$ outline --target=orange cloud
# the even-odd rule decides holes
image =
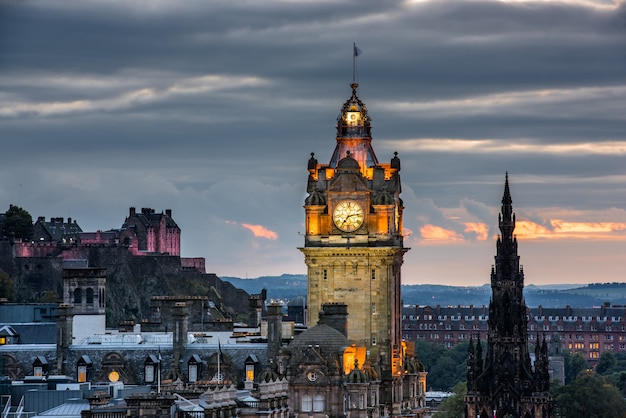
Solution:
[[[435,225],[427,224],[420,228],[420,234],[424,240],[433,241],[462,241],[463,239],[462,235],[459,234],[454,231],[443,228]]]
[[[552,234],[551,230],[541,225],[534,222],[528,221],[521,221],[516,221],[514,234],[518,237],[524,239],[549,238]]]
[[[278,240],[278,235],[276,232],[272,231],[261,225],[241,224],[245,228],[249,230],[253,233],[255,237],[260,237],[265,238],[271,240]]]
[[[536,223],[528,221],[520,221],[516,222],[515,235],[522,239],[538,239],[542,238],[551,239],[596,239],[600,238],[605,239],[617,239],[622,240],[626,239],[625,234],[615,234],[617,231],[626,231],[626,223],[610,222],[569,222],[558,219],[550,220],[551,229]]]
[[[568,222],[557,219],[550,221],[556,233],[604,233],[616,231],[622,231],[626,229],[626,223],[598,222],[600,223],[576,222]]]
[[[472,232],[476,234],[478,240],[485,241],[488,237],[488,227],[485,223],[471,222],[465,222],[465,232]]]

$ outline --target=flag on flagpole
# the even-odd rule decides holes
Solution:
[[[222,357],[221,344],[219,338],[218,339],[218,354],[217,358],[218,362],[217,364],[218,368],[217,375],[217,380],[220,384],[222,382],[222,378],[223,378],[221,371],[221,355]]]
[[[355,43],[353,43],[353,51],[354,51],[353,53],[355,57],[360,55],[362,51],[357,47]]]

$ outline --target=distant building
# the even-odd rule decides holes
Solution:
[[[174,256],[180,256],[180,229],[172,218],[172,213],[171,209],[167,209],[164,213],[156,213],[154,209],[150,208],[142,208],[141,212],[136,212],[135,208],[131,207],[129,211],[129,215],[125,220],[120,231],[120,242],[132,249],[134,254],[147,253],[167,254]]]
[[[63,217],[53,217],[48,221],[43,217],[39,217],[34,226],[34,237],[32,242],[18,241],[14,243],[14,257],[44,257],[61,252],[63,259],[75,258],[69,250],[71,244],[76,247],[99,245],[119,245],[124,246],[135,255],[159,255],[180,256],[180,229],[172,217],[172,210],[166,208],[165,212],[157,213],[153,208],[142,208],[141,212],[137,212],[135,208],[131,206],[129,213],[120,229],[114,229],[107,231],[84,232],[76,221],[69,218],[65,221]]]
[[[535,362],[531,364],[528,346],[527,321],[527,311],[523,297],[524,273],[519,263],[518,244],[514,235],[515,221],[507,174],[499,219],[499,226],[501,233],[497,241],[497,252],[491,274],[492,297],[489,306],[488,332],[483,357],[483,346],[480,339],[475,340],[470,337],[467,370],[467,393],[465,397],[465,418],[473,418],[477,416],[511,417],[528,418],[548,418],[553,416],[553,401],[549,391],[550,379],[548,364],[548,349],[545,339],[535,344]]]
[[[69,243],[78,241],[79,234],[83,232],[76,220],[69,218],[65,221],[63,217],[54,217],[47,221],[46,221],[45,217],[39,217],[33,226],[33,241],[38,242]]]
[[[537,337],[544,338],[553,348],[551,353],[560,354],[565,350],[582,354],[591,366],[595,366],[603,352],[626,353],[626,307],[619,305],[612,306],[607,302],[604,306],[589,308],[556,307],[548,308],[542,307],[526,308],[528,317],[527,330],[529,343],[533,348],[537,342]],[[422,341],[441,344],[449,349],[458,343],[467,342],[470,338],[486,340],[488,334],[489,308],[484,305],[480,307],[459,305],[454,307],[437,305],[435,306],[405,306],[402,311],[403,337],[408,341]]]

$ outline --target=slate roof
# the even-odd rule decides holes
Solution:
[[[345,348],[350,345],[348,339],[340,332],[326,324],[319,324],[301,333],[294,338],[290,344],[289,348],[306,348],[310,346],[319,346],[324,349],[335,353],[341,351]]]
[[[67,260],[62,260],[62,265],[63,269],[68,269],[85,268],[89,267],[87,259],[65,259]]]
[[[142,208],[141,212],[137,212],[133,215],[127,217],[121,229],[132,227],[135,223],[137,221],[143,225],[144,227],[148,227],[152,225],[159,225],[163,217],[165,219],[165,223],[167,227],[179,227],[176,223],[171,217],[164,213],[156,213],[154,209],[150,208]]]
[[[52,322],[47,323],[38,323],[16,324],[11,324],[11,326],[19,335],[19,344],[56,344],[56,323]]]
[[[41,413],[34,417],[46,417],[69,418],[81,418],[81,411],[90,409],[89,402],[84,399],[78,399],[74,398],[69,400],[63,404]]]
[[[50,221],[46,221],[40,217],[36,222],[37,227],[35,229],[41,228],[53,242],[59,241],[64,237],[70,235],[75,235],[83,231],[82,230],[75,220],[73,223],[69,218],[67,223],[63,218],[51,218]],[[42,236],[40,237],[35,237],[35,239],[40,238],[46,238]]]

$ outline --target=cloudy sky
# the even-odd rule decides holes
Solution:
[[[86,232],[120,227],[131,206],[171,210],[182,231],[182,256],[206,258],[207,271],[223,276],[252,277],[306,272],[301,252],[308,157],[313,151],[320,162],[329,162],[335,143],[335,124],[341,105],[350,95],[353,41],[362,50],[358,60],[359,97],[366,103],[372,120],[374,148],[381,162],[388,162],[397,150],[401,159],[407,247],[403,272],[403,282],[478,285],[489,282],[505,173],[509,172],[521,258],[528,284],[626,281],[626,3],[612,0],[513,1],[479,0],[372,1],[354,0],[178,0],[3,0],[0,5],[0,211],[17,204],[36,216],[74,218]]]

